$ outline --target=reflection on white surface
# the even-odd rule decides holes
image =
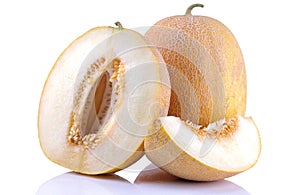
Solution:
[[[172,195],[183,194],[193,195],[194,194],[220,194],[243,195],[247,195],[251,194],[241,187],[231,182],[226,180],[222,180],[214,182],[197,182],[180,179],[165,172],[151,164],[144,169],[138,176],[134,182],[139,189],[143,194],[163,193],[167,193],[171,192]]]
[[[108,194],[149,194],[154,195],[152,194],[172,193],[172,195],[182,194],[186,194],[190,195],[195,194],[229,194],[248,195],[249,193],[239,186],[229,181],[223,180],[215,182],[193,182],[180,179],[169,174],[157,168],[153,165],[148,165],[138,176],[133,184],[129,182],[125,179],[114,174],[95,176],[89,176],[77,174],[72,172],[63,174],[52,179],[51,179],[40,186],[36,194],[39,195],[66,195],[70,194],[75,195]]]
[[[114,194],[140,194],[137,188],[125,179],[113,174],[96,176],[88,176],[70,172],[71,173],[66,173],[59,176],[53,178],[41,185],[36,194],[37,195],[82,195],[103,194],[107,195]]]

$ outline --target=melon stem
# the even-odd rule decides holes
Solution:
[[[118,21],[116,22],[115,23],[115,24],[119,29],[120,30],[124,29],[123,28],[122,24]]]
[[[186,11],[185,15],[187,16],[191,16],[193,14],[191,13],[192,11],[195,7],[199,7],[203,8],[205,6],[202,4],[194,4],[190,6],[189,6]]]

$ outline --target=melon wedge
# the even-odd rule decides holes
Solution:
[[[182,121],[179,117],[163,117],[155,120],[151,129],[152,134],[145,139],[145,149],[147,157],[156,165],[167,172],[184,179],[199,181],[210,181],[223,179],[234,175],[244,171],[254,166],[260,154],[261,148],[260,138],[258,130],[252,119],[239,116],[225,120],[220,120],[210,124],[206,127],[195,125],[189,121]]]
[[[121,24],[119,27],[97,27],[88,31],[69,45],[57,60],[46,81],[40,101],[38,121],[39,137],[41,147],[47,157],[52,161],[62,166],[80,173],[91,174],[97,174],[113,172],[126,167],[138,160],[143,154],[143,141],[148,132],[149,125],[155,118],[167,115],[169,104],[170,92],[169,75],[162,58],[155,49],[150,47],[141,35],[134,31],[122,28]]]

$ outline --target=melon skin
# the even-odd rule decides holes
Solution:
[[[156,46],[162,55],[168,67],[172,88],[171,101],[168,115],[173,116],[177,116],[184,120],[189,120],[196,124],[208,125],[210,123],[224,118],[230,118],[236,115],[244,116],[246,109],[247,83],[246,72],[242,53],[237,41],[231,31],[225,25],[213,18],[202,16],[183,15],[169,17],[159,21],[146,32],[145,37],[149,42]]]

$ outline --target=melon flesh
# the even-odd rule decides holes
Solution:
[[[195,125],[190,122],[186,122],[177,117],[163,117],[155,121],[152,130],[152,134],[145,139],[145,149],[147,157],[155,164],[159,167],[176,176],[190,180],[203,181],[209,181],[221,179],[231,176],[251,168],[256,162],[260,154],[261,146],[259,133],[257,128],[252,119],[239,116],[235,118],[234,123],[223,120],[218,121],[210,124],[205,128]],[[234,125],[229,129],[230,123]],[[225,124],[228,127],[224,128]]]
[[[57,60],[46,81],[40,101],[38,123],[40,144],[46,156],[54,162],[77,172],[88,174],[96,174],[113,172],[126,167],[138,160],[143,154],[143,141],[148,132],[149,125],[155,118],[167,115],[170,95],[169,77],[166,66],[158,52],[151,49],[140,34],[131,30],[109,27],[97,27],[85,33],[69,45]]]

